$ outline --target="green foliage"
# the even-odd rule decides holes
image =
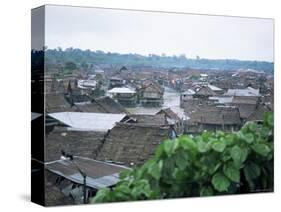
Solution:
[[[73,71],[73,70],[77,69],[77,67],[75,63],[73,62],[68,61],[68,62],[65,63],[65,70],[69,71]]]
[[[244,148],[238,144],[234,146],[233,146],[230,151],[231,151],[231,156],[234,162],[237,166],[240,166],[247,158],[248,153],[248,149],[244,147]]]
[[[65,63],[69,61],[79,64],[82,62],[81,66],[85,69],[85,64],[93,64],[97,65],[106,64],[120,65],[137,66],[141,65],[146,66],[161,67],[170,68],[177,67],[179,68],[186,67],[198,69],[210,69],[214,68],[222,70],[233,70],[242,68],[244,69],[248,69],[262,70],[268,72],[273,72],[274,65],[272,62],[258,61],[247,61],[235,60],[223,59],[219,60],[205,59],[198,59],[186,58],[184,55],[178,56],[157,55],[153,54],[147,56],[136,54],[126,54],[112,53],[110,52],[106,53],[102,51],[96,50],[98,51],[83,50],[75,48],[70,48],[63,50],[61,48],[57,49],[50,49],[46,50],[45,55],[45,59],[48,63],[48,65],[56,64],[61,62]],[[192,79],[196,80],[200,77],[197,76],[192,76]]]
[[[215,141],[212,145],[213,150],[217,151],[218,152],[223,152],[226,146],[225,142],[223,141]]]
[[[200,196],[212,196],[214,193],[214,191],[212,187],[210,186],[204,186],[206,187],[202,187],[200,191]]]
[[[260,168],[258,165],[252,162],[249,162],[244,168],[244,173],[247,181],[251,182],[252,180],[257,178],[260,174],[261,173]]]
[[[229,179],[221,173],[219,172],[217,172],[212,178],[212,184],[216,190],[220,192],[227,191],[228,191],[228,189],[231,183]]]
[[[205,132],[198,136],[192,137],[184,135],[172,141],[167,140],[160,144],[156,151],[154,156],[142,166],[124,172],[120,174],[120,180],[114,188],[110,189],[106,188],[98,191],[96,196],[92,199],[91,203],[122,201],[172,198],[177,197],[200,196],[207,196],[224,194],[248,193],[262,190],[267,191],[273,190],[273,128],[274,122],[272,113],[267,113],[262,125],[252,122],[246,123],[239,132],[228,133],[220,132],[215,133]]]
[[[229,162],[225,164],[223,168],[224,173],[228,178],[234,182],[239,183],[240,181],[240,171],[239,166],[237,167],[234,162]]]

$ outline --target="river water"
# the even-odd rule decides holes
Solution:
[[[166,108],[170,108],[181,118],[185,119],[188,118],[184,115],[184,111],[181,107],[180,109],[180,93],[171,88],[165,87],[164,96],[163,95],[164,101],[164,103],[162,107],[142,107],[126,108],[130,113],[135,114],[148,114],[152,115],[156,113],[162,109]]]

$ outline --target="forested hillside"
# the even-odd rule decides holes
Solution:
[[[55,49],[50,49],[46,50],[45,60],[48,64],[52,64],[72,62],[78,65],[88,64],[101,65],[116,65],[139,66],[149,66],[153,67],[174,68],[180,68],[187,67],[185,68],[204,69],[233,70],[244,69],[251,69],[268,72],[272,72],[274,68],[274,63],[270,62],[260,61],[244,61],[232,59],[220,59],[216,60],[200,58],[194,59],[189,58],[184,55],[176,56],[156,55],[152,54],[148,56],[141,55],[137,54],[124,54],[105,52],[99,50],[95,51],[85,50],[70,48],[63,50],[60,48]]]

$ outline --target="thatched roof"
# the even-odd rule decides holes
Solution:
[[[248,119],[251,114],[255,112],[261,103],[260,102],[261,98],[258,96],[234,96],[233,99],[232,104],[238,107],[241,119]]]
[[[92,103],[79,104],[75,105],[77,106],[79,111],[84,112],[104,113],[124,113],[128,114],[128,111],[120,104],[109,97],[102,97],[100,98],[94,99],[90,102]]]
[[[91,101],[91,99],[88,95],[84,94],[80,94],[77,93],[73,94],[68,95],[67,99],[70,104],[80,103],[89,102]]]
[[[264,114],[265,112],[269,112],[273,110],[272,109],[270,106],[263,104],[259,104],[255,110],[255,111],[251,113],[252,114],[248,117],[247,121],[262,121],[264,118]]]
[[[45,79],[45,93],[62,93],[62,95],[65,91],[64,85],[62,81],[59,81],[55,79],[51,78],[52,79]]]
[[[217,95],[210,87],[206,86],[202,86],[196,93],[196,95],[205,96],[213,96]]]
[[[256,110],[257,106],[256,104],[236,104],[236,106],[237,106],[239,110],[240,116],[243,119],[248,119],[249,116]]]
[[[78,90],[78,80],[76,79],[67,79],[63,80],[63,82],[66,93],[72,93]]]
[[[74,200],[70,197],[63,194],[60,187],[56,185],[57,176],[53,174],[48,171],[45,171],[45,206],[52,206],[67,205],[71,205],[75,204]]]
[[[164,93],[164,89],[158,84],[154,83],[150,83],[146,85],[143,85],[141,89],[139,89],[143,92],[149,92],[149,93],[153,92],[162,94]]]
[[[273,95],[265,95],[267,96],[263,96],[261,99],[262,102],[264,103],[268,103],[273,104],[273,99],[274,101]]]
[[[241,123],[240,116],[238,108],[230,107],[222,107],[208,106],[204,106],[199,108],[198,109],[198,110],[190,115],[191,117],[190,121],[196,123],[202,124],[206,124],[223,125],[221,124],[228,125],[240,125]]]
[[[126,70],[127,71],[128,70],[126,66],[121,66],[123,67],[119,70],[121,71]]]
[[[156,113],[159,114],[163,114],[167,117],[175,121],[180,121],[180,119],[178,115],[173,111],[172,112],[171,108],[164,108],[166,109],[162,109],[158,112]]]
[[[226,90],[232,87],[232,82],[228,80],[216,80],[216,81],[212,83],[214,85],[224,90]]]
[[[120,104],[113,100],[112,98],[108,97],[101,97],[103,98],[95,99],[91,102],[97,101],[96,102],[101,105],[102,105],[103,108],[109,113],[128,113],[124,107]]]
[[[51,93],[49,94],[45,94],[46,108],[46,112],[49,113],[60,112],[64,112],[69,111],[67,112],[75,111],[78,109],[74,106],[71,106],[67,100],[66,99],[64,95],[65,94],[59,93]]]
[[[266,109],[270,111],[270,112],[274,112],[274,104],[272,103],[261,103],[262,105],[266,107]]]
[[[133,120],[133,123],[136,123],[146,125],[164,125],[166,124],[165,119],[165,115],[163,114],[150,115],[144,114],[130,114],[132,115],[128,115],[128,118]]]
[[[105,132],[81,131],[69,131],[65,129],[67,128],[61,127],[55,127],[55,129],[46,136],[45,149],[45,161],[51,161],[60,159],[61,153],[61,149],[70,154],[84,157],[93,158],[93,160],[96,156],[100,146],[102,143],[106,134]]]
[[[255,104],[253,105],[257,104],[260,98],[261,97],[255,96],[234,96],[232,102],[234,104]]]
[[[102,105],[99,104],[95,101],[92,102],[80,104],[75,104],[80,112],[84,112],[101,113],[105,113],[109,112],[105,110]]]
[[[191,99],[189,100],[185,100],[183,103],[183,105],[185,113],[189,114],[193,113],[199,109],[200,107],[205,106],[207,105],[207,101],[202,99]]]
[[[111,161],[117,163],[119,162],[126,165],[138,165],[142,164],[146,161],[153,155],[156,148],[164,139],[168,138],[169,126],[157,126],[136,124],[118,123],[111,131],[104,144],[97,158],[98,160]]]

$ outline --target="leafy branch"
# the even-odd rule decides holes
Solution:
[[[204,196],[245,193],[260,191],[273,191],[273,130],[274,122],[272,113],[265,113],[263,124],[252,122],[246,123],[240,131],[231,133],[225,133],[220,131],[215,133],[208,132],[204,132],[200,135],[193,137],[184,135],[174,140],[167,140],[160,144],[155,153],[155,155],[142,166],[121,173],[119,182],[113,189],[105,188],[98,191],[96,195],[91,201],[92,203],[124,201],[173,198],[177,197]]]

